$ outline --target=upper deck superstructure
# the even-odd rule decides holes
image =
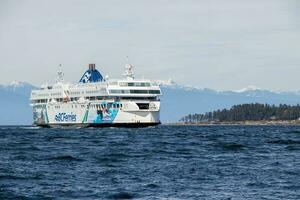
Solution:
[[[134,78],[131,65],[126,65],[125,79],[115,80],[111,80],[104,78],[96,68],[95,64],[90,64],[88,69],[80,79],[79,83],[74,84],[63,81],[61,72],[59,72],[57,82],[52,85],[43,85],[40,89],[31,91],[31,104],[33,108],[34,124],[41,126],[59,126],[64,125],[87,126],[143,126],[159,124],[160,99],[161,91],[159,85],[151,81],[142,79],[138,80]]]

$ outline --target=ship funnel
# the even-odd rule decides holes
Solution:
[[[92,64],[87,65],[89,66],[88,70],[84,73],[79,82],[82,83],[87,83],[100,82],[104,80],[100,72],[96,69],[96,65],[92,63]]]
[[[96,65],[94,63],[90,63],[92,64],[89,64],[89,70],[94,71],[96,69]]]

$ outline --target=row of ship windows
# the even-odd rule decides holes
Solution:
[[[80,92],[70,92],[71,95],[80,95]]]
[[[49,93],[40,94],[32,93],[32,95],[36,95],[40,97],[56,96],[60,96],[62,95],[61,93],[57,93],[47,94]],[[103,91],[96,90],[92,91],[86,91],[86,94],[93,94],[101,92],[103,93],[103,92],[105,93],[106,91]],[[84,94],[84,92],[69,92],[70,95],[80,95],[81,93]]]
[[[98,92],[102,93],[106,93],[106,89],[102,89],[100,90],[96,90],[86,91],[86,94],[91,94],[100,93]]]
[[[109,90],[110,93],[115,94],[119,93],[122,94],[160,94],[160,91],[158,90]],[[150,83],[123,83],[128,85],[125,86],[150,86]],[[60,96],[63,94],[59,93],[55,93],[49,94],[46,93],[42,94],[37,94],[37,96],[41,97],[56,96]],[[86,94],[95,94],[100,92],[104,92],[106,91],[93,90],[91,91],[86,91]],[[71,92],[68,94],[75,95],[80,95],[80,92]],[[34,92],[33,95],[36,95]],[[84,94],[84,92],[81,93]],[[124,86],[126,85],[121,85]]]
[[[63,102],[74,101],[78,101],[79,99],[79,97],[72,97],[70,98],[55,98],[54,100],[57,102]],[[106,97],[96,96],[93,96],[89,97],[85,97],[86,100],[105,100],[114,99],[111,97]],[[33,100],[33,103],[44,103],[51,102],[51,100],[48,101],[48,99],[40,99],[36,100]]]
[[[120,82],[119,85],[122,86],[128,86],[131,87],[129,86],[142,87],[148,87],[152,85],[148,82]]]
[[[109,85],[115,86],[119,85],[120,86],[137,87],[148,87],[153,86],[157,86],[159,85],[155,83],[145,82],[118,82],[120,83],[116,82],[110,82]]]
[[[91,100],[148,100],[152,101],[157,100],[159,99],[156,97],[110,97],[94,96],[90,96],[92,97],[87,97],[84,99]],[[73,97],[69,99],[58,98],[54,100],[57,102],[78,101],[79,99],[79,97]],[[32,101],[34,103],[44,103],[51,102],[51,100],[48,101],[48,99],[41,99]]]
[[[89,105],[80,105],[82,106],[73,105],[70,107],[75,108],[79,107],[84,108],[88,108],[103,109],[107,109],[111,108],[118,109],[123,107],[123,104],[121,103],[101,103],[103,104]],[[54,106],[55,109],[60,109],[61,106]],[[48,106],[48,110],[50,107],[51,106]]]
[[[109,93],[114,94],[160,94],[160,90],[109,90]]]
[[[55,96],[59,96],[62,94],[60,93],[51,93],[53,94],[44,93],[40,94],[32,93],[32,95],[35,95],[41,97]]]

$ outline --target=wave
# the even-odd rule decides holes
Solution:
[[[51,136],[47,138],[48,141],[59,140],[66,140],[73,139],[75,138],[64,136]]]
[[[290,130],[292,131],[287,131],[283,133],[291,134],[296,133],[300,133],[300,130]]]
[[[28,178],[24,177],[11,175],[2,175],[1,177],[0,175],[0,180],[25,180]]]
[[[225,144],[222,144],[222,148],[225,150],[235,151],[239,150],[243,150],[246,146],[241,144],[235,143],[229,143]]]
[[[103,157],[96,157],[97,162],[99,163],[109,163],[114,162],[112,163],[122,162],[122,160],[117,158]],[[110,164],[106,164],[108,165]]]
[[[127,192],[118,192],[120,193],[113,194],[108,196],[109,199],[117,199],[115,200],[124,199],[133,199],[135,195],[131,194]]]
[[[95,157],[96,160],[100,163],[105,163],[118,162],[122,162],[124,158],[128,158],[130,156],[125,154],[119,153],[111,153],[113,154],[108,154],[100,156]]]
[[[156,188],[160,187],[156,184],[152,183],[148,184],[147,183],[146,187],[151,188]]]
[[[276,140],[270,141],[267,143],[274,144],[281,144],[285,145],[294,144],[300,144],[300,141],[298,140],[293,140],[289,139],[285,140],[283,139],[279,139],[281,140]]]
[[[288,145],[285,149],[289,151],[293,151],[300,150],[300,147],[295,145]]]
[[[31,176],[26,176],[10,175],[2,175],[0,176],[0,180],[34,180],[32,179],[37,180],[41,180],[43,179],[43,175],[39,174]]]
[[[35,126],[25,126],[23,127],[19,127],[20,129],[31,130],[41,129],[41,127]]]
[[[47,159],[50,160],[54,160],[69,161],[82,161],[82,159],[79,159],[74,157],[70,155],[61,155],[63,156],[58,156]]]

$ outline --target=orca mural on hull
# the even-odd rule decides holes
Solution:
[[[41,111],[40,112],[36,110],[33,113],[33,120],[35,124],[48,124],[49,122],[48,116],[46,108],[46,106],[44,105],[40,106],[36,106],[35,109],[41,108]]]
[[[87,121],[90,123],[112,123],[116,117],[120,108],[121,107],[119,102],[110,103],[104,102],[103,103],[95,105],[96,109],[97,110],[91,111],[90,109],[88,119]]]

